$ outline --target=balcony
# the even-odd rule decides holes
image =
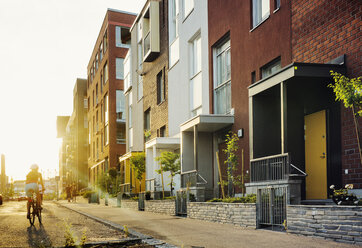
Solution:
[[[159,15],[160,17],[159,8],[159,1],[150,1],[148,6],[145,11],[141,20],[142,22],[143,52],[144,52],[143,61],[146,62],[151,62],[157,58],[160,52],[160,32]]]

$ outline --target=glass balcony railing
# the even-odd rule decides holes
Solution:
[[[150,30],[146,36],[145,35],[144,42],[144,53],[142,54],[146,55],[148,54],[151,48],[150,40],[151,36],[150,35]]]

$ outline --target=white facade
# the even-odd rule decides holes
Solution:
[[[209,114],[209,92],[208,57],[208,22],[207,1],[187,0],[169,0],[169,59],[168,86],[168,97],[169,137],[180,137],[180,125],[194,116],[201,114]]]

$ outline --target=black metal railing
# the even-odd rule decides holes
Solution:
[[[290,163],[289,160],[289,155],[287,154],[283,154],[254,159],[250,161],[251,169],[251,182],[271,181],[288,179]]]
[[[207,184],[207,181],[195,170],[192,171],[184,172],[181,174],[181,187],[184,188],[191,187],[195,187],[201,185]]]

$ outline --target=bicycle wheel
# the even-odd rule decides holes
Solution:
[[[31,202],[30,205],[30,216],[29,221],[31,225],[34,225],[35,218],[36,212],[35,207],[33,202]]]
[[[39,207],[37,203],[37,213],[38,219],[40,224],[42,224],[42,211],[40,207],[40,205]]]

